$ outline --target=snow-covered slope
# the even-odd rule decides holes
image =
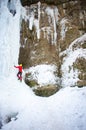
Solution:
[[[63,130],[73,130],[71,129],[78,130],[85,130],[86,128],[85,119],[86,121],[86,105],[85,101],[86,97],[86,88],[78,89],[80,88],[72,88],[68,87],[61,90],[59,92],[52,96],[48,98],[44,98],[35,96],[29,88],[23,83],[17,82],[19,81],[14,80],[14,78],[9,78],[1,82],[0,83],[3,85],[0,85],[0,120],[3,125],[2,129],[5,130],[20,130],[18,129],[25,130],[58,130],[56,129]]]
[[[75,88],[67,87],[63,89],[62,88],[59,92],[52,96],[47,98],[38,97],[34,95],[34,94],[30,89],[24,82],[25,81],[21,82],[17,81],[16,76],[17,71],[15,70],[14,65],[18,63],[19,45],[20,24],[21,8],[22,8],[18,0],[13,0],[12,6],[14,10],[15,8],[16,10],[16,14],[14,15],[9,11],[9,7],[7,1],[8,0],[1,0],[0,3],[0,129],[5,130],[57,130],[86,130],[86,122],[85,124],[86,116],[86,88]],[[62,69],[67,65],[66,61]],[[66,58],[70,57],[71,52],[69,52],[69,57]],[[41,80],[41,77],[38,79]],[[40,67],[39,70],[41,69]]]

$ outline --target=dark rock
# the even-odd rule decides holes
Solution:
[[[56,5],[66,3],[73,1],[77,1],[75,0],[40,0],[41,3],[44,3]],[[38,0],[21,0],[22,5],[25,6],[26,6],[37,3],[38,2],[40,1]],[[86,8],[86,4],[85,0],[77,0],[80,5],[82,9],[86,9],[85,6]]]
[[[54,94],[59,91],[59,90],[61,87],[57,85],[45,85],[47,86],[37,87],[37,88],[33,90],[37,96],[48,97]]]
[[[1,120],[0,122],[0,130],[2,127],[3,126]]]
[[[86,86],[86,80],[82,80],[80,81],[81,80],[77,81],[77,84],[76,85],[80,88]]]
[[[10,10],[10,13],[14,14],[12,15],[15,16],[16,12],[16,10]]]

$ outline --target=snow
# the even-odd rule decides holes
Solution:
[[[57,83],[57,78],[54,73],[57,71],[55,70],[57,70],[55,65],[51,65],[41,64],[43,65],[38,65],[34,67],[30,67],[30,69],[26,70],[26,73],[31,73],[31,76],[30,77],[35,80],[37,80],[38,84],[40,84],[40,86],[44,85],[55,84]]]
[[[76,60],[78,58],[82,58],[82,57],[86,59],[86,49],[80,48],[80,45],[83,45],[84,41],[85,43],[86,38],[86,34],[84,34],[84,35],[79,38],[78,38],[74,41],[72,42],[68,49],[60,54],[61,55],[65,54],[68,55],[64,58],[64,62],[62,66],[63,77],[62,78],[62,85],[66,87],[67,86],[74,86],[78,80],[78,75],[79,73],[77,69],[74,70],[73,65],[73,64]],[[73,49],[74,44],[75,45],[77,45],[75,49]]]
[[[62,89],[57,93],[47,98],[43,97],[39,97],[35,95],[34,94],[30,88],[22,81],[22,83],[17,80],[16,77],[17,70],[14,68],[14,64],[18,64],[18,58],[20,43],[19,45],[20,24],[21,20],[20,18],[22,11],[22,7],[20,4],[19,0],[13,1],[13,5],[14,3],[16,8],[16,12],[15,16],[12,15],[9,10],[7,4],[7,0],[1,0],[0,3],[0,129],[5,130],[58,130],[86,130],[86,87],[81,88],[75,87],[74,88],[70,87],[66,87]],[[38,72],[38,78],[40,83],[43,83],[43,79],[44,77],[44,81],[49,82],[47,81],[51,80],[55,81],[53,73],[54,68],[55,67],[51,65],[47,67],[46,65],[42,65],[35,67],[31,68],[32,73],[33,72]],[[68,62],[67,62],[69,57],[71,56],[71,52],[68,51],[68,54],[63,66],[69,66]],[[83,57],[83,52],[79,49],[81,57],[82,55]],[[86,38],[84,34],[84,38],[82,37],[78,39],[79,41],[82,39]],[[75,60],[74,54],[73,52],[72,58]],[[45,79],[44,74],[47,75],[47,79]],[[86,56],[86,53],[84,49],[84,56]],[[72,64],[72,61],[69,63]],[[75,55],[77,54],[76,52]],[[44,72],[47,71],[49,72]]]

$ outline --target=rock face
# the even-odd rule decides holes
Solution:
[[[28,68],[28,65],[31,66],[39,64],[48,63],[46,64],[54,63],[58,64],[58,57],[57,42],[57,22],[59,19],[59,13],[56,7],[49,7],[45,4],[41,5],[41,3],[36,4],[29,7],[31,8],[26,7],[27,11],[26,13],[30,12],[29,16],[27,17],[32,17],[26,21],[23,19],[21,27],[21,40],[20,57],[23,55],[24,55],[24,62],[22,58],[21,57],[20,60],[20,62],[23,63],[24,67]],[[25,60],[26,58],[26,62],[25,64]],[[34,15],[31,15],[32,14]],[[56,16],[53,16],[54,15]]]
[[[44,3],[56,5],[66,3],[73,1],[77,1],[75,0],[40,0],[41,3]],[[21,0],[22,5],[25,6],[26,6],[39,2],[39,0],[32,0],[30,1],[26,0]],[[79,4],[80,2],[81,7],[85,9],[86,5],[86,2],[83,0],[78,0]]]
[[[64,11],[65,11],[65,14],[70,16],[74,18],[74,16],[77,20],[78,23],[79,21],[81,25],[80,29],[82,30],[83,29],[81,28],[85,29],[86,32],[86,17],[85,19],[86,16],[85,15],[86,11],[85,13],[86,9],[86,2],[83,0],[54,0],[56,1],[52,0],[40,0],[41,3],[45,3],[49,5],[53,5],[57,6],[57,7],[61,5],[62,6]],[[22,5],[25,6],[31,6],[29,5],[34,4],[38,2],[40,1],[38,0],[30,0],[32,1],[25,0],[21,0]],[[82,14],[84,15],[82,19]],[[84,24],[83,26],[82,20],[84,23]],[[81,17],[79,17],[80,15],[81,15]],[[78,13],[82,13],[81,14],[80,14]],[[82,27],[84,26],[84,28]]]
[[[22,63],[24,68],[28,68],[32,66],[35,66],[39,64],[53,64],[57,66],[57,72],[56,70],[57,75],[61,80],[62,76],[62,71],[61,67],[63,62],[66,55],[61,55],[62,52],[68,49],[71,43],[76,39],[82,35],[86,32],[86,11],[84,7],[84,3],[83,1],[71,0],[72,1],[66,0],[58,0],[54,1],[46,0],[41,0],[41,3],[36,0],[31,0],[33,1],[28,2],[28,0],[21,0],[22,4],[26,7],[22,8],[25,13],[23,13],[21,21],[21,32],[20,40],[21,44],[19,58],[19,63]],[[83,80],[86,80],[86,75],[84,72],[84,71],[86,68],[84,65],[84,63],[85,59],[77,59],[76,57],[76,61],[71,65],[79,70],[81,69],[81,72],[78,77],[79,77],[80,81],[76,81],[78,82],[74,85],[78,84],[78,86],[83,86],[83,84],[81,82],[83,82]],[[83,67],[82,68],[78,67],[78,64],[83,60],[81,67],[82,65]],[[86,48],[86,44],[84,41],[84,44],[82,45],[84,50]],[[74,46],[72,47],[74,48],[78,47],[76,46],[78,45]],[[84,78],[82,78],[82,75],[84,75]],[[63,84],[59,84],[60,86]]]

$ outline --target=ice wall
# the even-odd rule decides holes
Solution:
[[[15,0],[11,1],[11,3],[8,2],[8,0],[1,0],[0,3],[0,76],[6,76],[6,77],[13,71],[13,67],[18,61],[19,46],[20,32],[20,10],[21,6],[19,0]],[[12,10],[13,9],[14,11],[14,6],[16,12],[15,17],[10,10],[10,5]]]

